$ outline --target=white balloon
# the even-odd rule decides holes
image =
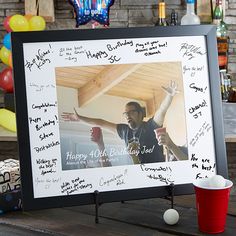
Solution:
[[[163,217],[164,220],[166,224],[171,225],[172,225],[176,224],[179,220],[179,213],[174,209],[169,209],[165,211]]]

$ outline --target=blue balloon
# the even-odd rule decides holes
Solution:
[[[3,43],[3,45],[9,50],[11,50],[11,35],[12,34],[8,33],[4,36]]]
[[[76,27],[79,27],[79,25],[83,25],[87,23],[92,20],[93,20],[103,25],[109,25],[109,11],[110,7],[114,4],[114,0],[69,0],[69,3],[73,6],[76,17]]]

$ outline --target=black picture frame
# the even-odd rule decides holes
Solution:
[[[35,65],[35,61],[28,61],[27,53],[31,53],[32,49],[38,52],[39,48],[38,45],[50,45],[53,49],[53,44],[60,43],[73,43],[88,42],[95,43],[103,41],[132,39],[143,40],[149,40],[166,38],[177,42],[181,38],[185,42],[184,38],[193,37],[192,45],[194,45],[194,39],[202,38],[206,49],[206,63],[203,62],[208,78],[202,78],[207,81],[207,99],[209,95],[209,106],[207,106],[207,112],[213,117],[209,117],[211,124],[209,129],[213,136],[212,140],[213,144],[208,145],[214,149],[215,153],[210,158],[216,163],[211,166],[209,171],[202,169],[203,161],[209,157],[203,156],[197,162],[194,154],[190,152],[189,155],[188,165],[192,168],[198,166],[200,175],[195,174],[191,181],[180,183],[175,185],[175,195],[189,194],[193,193],[193,188],[192,181],[197,178],[201,178],[210,176],[215,173],[219,174],[227,178],[227,161],[223,129],[223,125],[219,77],[215,31],[215,27],[210,25],[202,25],[200,26],[181,26],[137,28],[107,29],[79,30],[67,30],[36,32],[14,32],[11,34],[13,59],[13,67],[15,91],[15,99],[17,122],[17,133],[19,148],[21,175],[22,197],[24,210],[40,209],[44,208],[59,207],[88,204],[94,203],[94,191],[75,194],[47,195],[47,188],[42,196],[35,196],[34,190],[37,189],[35,170],[35,157],[32,155],[34,146],[30,132],[32,128],[29,123],[31,106],[27,105],[34,94],[33,85],[29,86],[27,82],[27,74],[31,69],[41,71],[42,67]],[[99,199],[100,203],[128,200],[161,197],[169,195],[169,185],[153,184],[147,187],[136,187],[120,189],[111,188],[106,191],[99,191]],[[168,52],[167,58],[169,62],[174,55]],[[40,61],[43,64],[47,64],[47,60],[52,60],[52,57]],[[180,167],[179,174],[184,176],[183,169]],[[195,51],[197,46],[191,51],[191,45],[189,44],[190,53]],[[56,55],[55,51],[51,50],[50,53]],[[195,141],[199,138],[194,135]],[[143,53],[139,58],[144,58]],[[71,171],[67,171],[69,176]],[[137,181],[134,176],[133,181]],[[66,61],[65,66],[68,65]],[[35,117],[41,118],[36,115]]]

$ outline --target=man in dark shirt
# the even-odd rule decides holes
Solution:
[[[94,118],[82,116],[78,114],[75,109],[75,114],[65,113],[63,115],[64,120],[81,121],[87,124],[94,126],[100,126],[101,128],[105,128],[119,135],[121,139],[125,141],[128,153],[132,158],[134,164],[143,163],[164,162],[165,158],[163,154],[163,145],[164,145],[179,159],[186,159],[187,157],[181,151],[178,146],[175,145],[169,137],[168,134],[161,134],[160,136],[156,137],[154,130],[158,128],[162,127],[164,120],[165,115],[172,101],[174,95],[178,92],[176,83],[171,80],[170,86],[166,88],[162,88],[166,91],[166,96],[162,102],[160,106],[152,118],[147,121],[143,121],[144,115],[143,110],[139,103],[135,102],[130,102],[126,104],[125,108],[125,112],[123,113],[127,120],[127,124],[117,124],[101,119]]]
[[[132,157],[134,163],[145,163],[160,162],[165,161],[163,154],[163,146],[158,144],[158,142],[154,132],[154,130],[160,127],[151,117],[147,122],[143,121],[144,116],[142,108],[139,103],[135,102],[128,102],[126,106],[124,114],[127,120],[128,124],[117,124],[117,131],[120,138],[124,140],[126,144],[129,155]]]

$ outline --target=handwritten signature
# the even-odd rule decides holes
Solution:
[[[202,47],[198,47],[192,44],[184,43],[183,44],[182,42],[181,47],[179,51],[181,52],[182,50],[183,54],[183,57],[187,57],[188,60],[190,60],[196,57],[197,56],[202,56],[206,54],[206,52],[203,52],[201,48]]]
[[[52,63],[51,62],[51,61],[47,56],[52,53],[51,49],[51,45],[49,43],[49,46],[50,48],[44,51],[40,49],[38,49],[37,53],[34,58],[30,61],[26,60],[25,67],[31,71],[32,71],[33,66],[37,66],[35,67],[41,70],[42,67],[46,64]]]

